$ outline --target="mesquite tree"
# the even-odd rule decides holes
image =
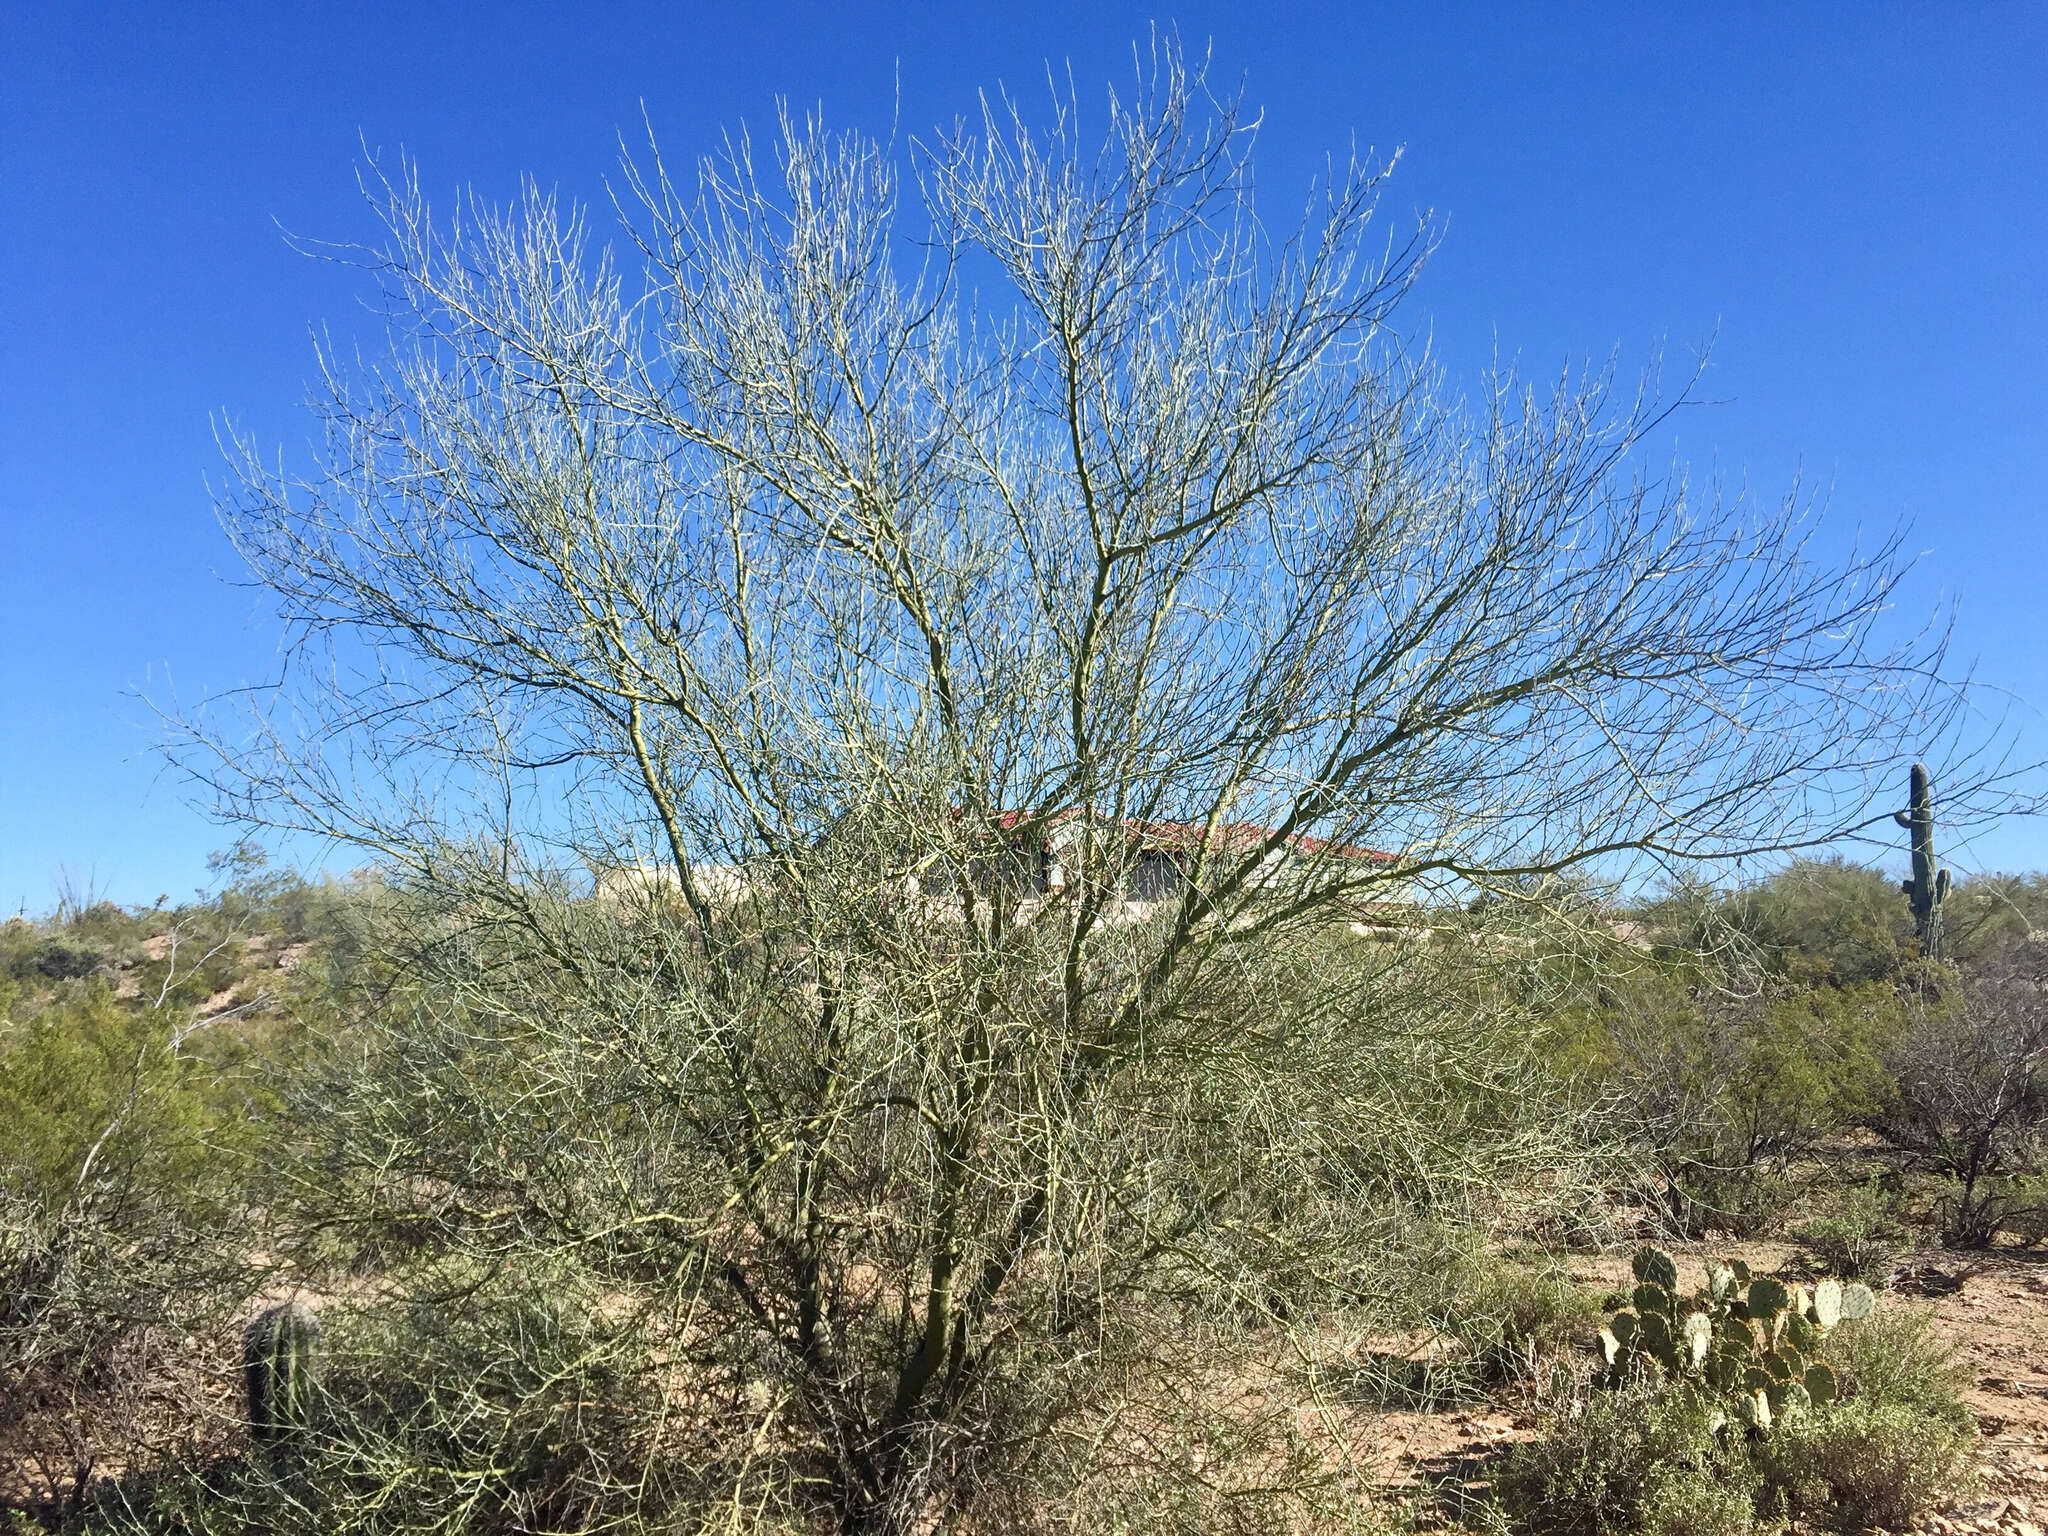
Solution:
[[[319,462],[293,474],[244,445],[224,522],[294,636],[281,687],[254,727],[195,726],[193,761],[235,816],[368,849],[389,874],[379,994],[321,1092],[322,1162],[304,1197],[338,1219],[399,1223],[390,1294],[461,1295],[461,1313],[400,1366],[424,1374],[492,1307],[550,1310],[548,1369],[446,1373],[471,1406],[392,1454],[383,1497],[529,1498],[456,1425],[528,1422],[556,1511],[627,1486],[635,1505],[828,1517],[846,1529],[904,1529],[978,1501],[995,1522],[1103,1524],[1329,1474],[1338,1449],[1302,1445],[1286,1389],[1216,1368],[1232,1340],[1348,1294],[1362,1232],[1397,1203],[1472,1202],[1555,1151],[1517,1051],[1513,990],[1419,935],[1442,903],[1494,890],[1525,911],[1561,876],[1788,846],[1851,824],[1899,740],[1947,707],[1929,646],[1890,651],[1872,637],[1898,576],[1892,550],[1830,567],[1804,551],[1798,514],[1723,506],[1635,463],[1663,408],[1594,378],[1539,392],[1497,378],[1471,409],[1450,400],[1393,320],[1429,239],[1374,223],[1384,168],[1341,164],[1292,230],[1270,231],[1253,210],[1249,125],[1169,48],[1100,113],[987,102],[977,119],[904,150],[785,120],[765,175],[744,138],[681,179],[652,157],[628,168],[614,249],[544,195],[437,221],[410,174],[368,182],[387,237],[368,257],[394,316],[390,355],[374,368],[327,361]]]

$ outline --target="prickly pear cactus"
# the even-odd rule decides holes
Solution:
[[[310,1417],[321,1327],[313,1313],[297,1301],[272,1306],[251,1321],[244,1333],[244,1372],[251,1437],[261,1444],[273,1444],[304,1428]]]
[[[1719,1404],[1716,1414],[1757,1433],[1767,1433],[1775,1423],[1837,1400],[1839,1385],[1833,1369],[1816,1358],[1828,1333],[1842,1321],[1869,1317],[1876,1300],[1867,1286],[1823,1279],[1812,1291],[1768,1277],[1754,1277],[1741,1261],[1709,1263],[1701,1289],[1681,1296],[1674,1259],[1661,1249],[1644,1248],[1631,1265],[1638,1283],[1627,1298],[1617,1296],[1599,1340],[1605,1367],[1599,1383],[1612,1388],[1643,1374],[1682,1384]]]
[[[1670,1254],[1653,1246],[1644,1246],[1632,1258],[1632,1271],[1638,1283],[1658,1286],[1668,1293],[1677,1293],[1679,1281],[1676,1263]]]

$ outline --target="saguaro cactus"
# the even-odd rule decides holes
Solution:
[[[251,1436],[260,1444],[276,1443],[307,1423],[311,1404],[320,1328],[316,1315],[296,1301],[273,1306],[254,1318],[245,1331],[244,1371]]]
[[[1902,891],[1908,896],[1923,954],[1939,959],[1942,949],[1942,906],[1951,882],[1948,871],[1940,867],[1934,851],[1934,828],[1930,777],[1924,765],[1915,763],[1910,772],[1910,809],[1893,813],[1895,822],[1910,832],[1912,878],[1902,883]]]

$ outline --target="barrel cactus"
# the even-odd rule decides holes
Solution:
[[[1876,1300],[1867,1286],[1823,1279],[1810,1293],[1806,1287],[1752,1274],[1740,1261],[1709,1263],[1704,1286],[1690,1295],[1679,1294],[1675,1261],[1660,1249],[1646,1247],[1637,1254],[1633,1266],[1637,1283],[1627,1306],[1613,1308],[1599,1339],[1606,1368],[1599,1379],[1610,1388],[1644,1373],[1684,1385],[1716,1403],[1718,1415],[1764,1433],[1778,1420],[1835,1401],[1839,1386],[1833,1369],[1818,1358],[1824,1338],[1840,1322],[1869,1316]]]
[[[294,1301],[270,1307],[251,1321],[244,1333],[244,1372],[251,1437],[261,1444],[273,1444],[304,1428],[310,1418],[320,1335],[318,1319],[304,1304]]]

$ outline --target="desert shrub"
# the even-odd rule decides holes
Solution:
[[[450,1486],[494,1468],[479,1498],[513,1512],[574,1505],[592,1522],[652,1509],[658,1488],[677,1526],[700,1519],[707,1485],[743,1486],[771,1509],[796,1505],[832,1452],[787,1345],[731,1318],[715,1336],[701,1327],[709,1308],[747,1306],[760,1250],[736,1245],[728,1268],[698,1268],[676,1188],[716,1167],[676,1152],[688,1129],[648,1100],[646,1085],[691,1067],[689,1036],[619,1020],[618,1050],[588,1051],[587,1017],[559,1036],[460,1007],[457,987],[390,987],[380,948],[366,960],[365,988],[308,1057],[292,1168],[278,1203],[307,1237],[291,1254],[315,1289],[351,1272],[396,1298],[416,1294],[419,1320],[345,1313],[334,1318],[332,1394],[354,1408],[332,1431],[337,1448],[305,1469],[329,1511],[361,1496],[356,1471],[402,1480],[405,1506],[386,1504],[399,1528],[434,1528],[428,1481]],[[1459,1224],[1505,1196],[1491,1194],[1523,1156],[1552,1157],[1559,1117],[1545,1106],[1527,1032],[1508,1019],[1482,1039],[1462,1002],[1446,1018],[1466,1045],[1455,1052],[1418,1033],[1411,1005],[1379,1036],[1355,1029],[1332,1041],[1371,1115],[1335,1149],[1378,1197],[1326,1201],[1313,1184],[1259,1183],[1254,1164],[1236,1174],[1229,1220],[1182,1226],[1178,1241],[1230,1287],[1205,1307],[1189,1299],[1190,1277],[1173,1271],[1114,1327],[1140,1322],[1181,1380],[1162,1382],[1110,1326],[1089,1322],[1088,1376],[1029,1352],[1010,1353],[997,1387],[969,1405],[989,1417],[1001,1475],[976,1468],[970,1450],[942,1440],[931,1452],[972,1478],[977,1507],[1071,1499],[1078,1528],[1103,1528],[1123,1498],[1211,1507],[1208,1529],[1247,1501],[1206,1486],[1279,1467],[1292,1482],[1282,1501],[1336,1496],[1326,1466],[1296,1444],[1287,1383],[1251,1403],[1234,1385],[1271,1355],[1275,1320],[1333,1301],[1325,1274],[1371,1266],[1336,1299],[1346,1306],[1387,1278],[1416,1316],[1450,1316],[1460,1295],[1484,1292],[1486,1336],[1460,1351],[1459,1376],[1476,1387],[1476,1346],[1523,1339],[1558,1304],[1536,1280],[1490,1279]],[[566,1376],[567,1402],[629,1405],[630,1434],[594,1406],[553,1415],[538,1387],[569,1361],[463,1396],[544,1327],[492,1302],[493,1327],[469,1324],[470,1293],[504,1295],[541,1285],[619,1320],[601,1383]],[[1113,1477],[1085,1465],[1086,1439],[1047,1434],[1020,1411],[1022,1388],[1042,1390],[1064,1412],[1081,1389],[1148,1418],[1143,1459],[1119,1444]],[[837,1265],[819,1327],[837,1351],[897,1325],[898,1302]],[[1279,1140],[1245,1121],[1244,1099],[1223,1079],[1199,1115],[1216,1139],[1181,1160],[1192,1176],[1216,1171],[1229,1148],[1271,1156]],[[1455,1129],[1459,1172],[1435,1194],[1440,1211],[1379,1230],[1358,1212],[1429,1208],[1433,1168],[1410,1161],[1412,1149]],[[630,946],[640,935],[605,909],[583,905],[559,914],[587,942]],[[651,1208],[589,1176],[609,1147],[668,1202]],[[1238,1224],[1286,1221],[1316,1246],[1245,1249]],[[1324,998],[1342,955],[1303,955]],[[451,1294],[456,1324],[433,1324],[429,1296]],[[563,1461],[510,1452],[553,1436]],[[1102,1158],[1114,1157],[1126,1126],[1104,1121]],[[593,1126],[566,1118],[569,1106],[609,1105]],[[551,1006],[534,1017],[547,1032],[569,1017]],[[1315,1040],[1304,1030],[1285,1043],[1299,1057]],[[670,1388],[678,1372],[691,1383],[683,1407]],[[398,1388],[415,1378],[429,1398],[405,1399]],[[235,1498],[259,1503],[271,1494],[253,1484]],[[1384,967],[1377,951],[1358,951],[1355,964]],[[1299,1123],[1307,1096],[1294,1094],[1287,1111]],[[697,1332],[668,1331],[694,1312]],[[1404,957],[1405,977],[1429,957]]]
[[[0,927],[0,976],[20,985],[24,996],[33,1001],[65,990],[61,984],[109,974],[132,962],[149,930],[150,914],[131,912],[105,900],[78,907],[66,904],[51,916],[34,922],[20,916]]]
[[[1889,979],[1913,951],[1913,927],[1908,906],[1894,880],[1877,870],[1834,858],[1795,859],[1763,880],[1724,889],[1684,875],[1635,915],[1667,956],[1687,963],[1703,956],[1726,969],[1764,973],[1796,989],[1814,986],[1850,986]]]
[[[1945,1246],[1961,1249],[1988,1249],[2006,1235],[2023,1246],[2038,1246],[2048,1225],[2048,1178],[2035,1174],[1998,1172],[1978,1174],[1974,1181],[1948,1173],[1935,1186],[1930,1213]]]
[[[1760,1482],[1736,1441],[1716,1432],[1712,1412],[1694,1396],[1640,1380],[1615,1392],[1576,1393],[1548,1406],[1539,1438],[1513,1447],[1501,1466],[1493,1493],[1509,1525],[1532,1536],[1593,1536],[1650,1530],[1732,1536],[1755,1529],[1754,1508]]]
[[[2048,1241],[2048,1174],[2011,1176],[1998,1182],[1997,1191],[2003,1201],[1998,1223],[2004,1234],[2023,1247],[2036,1247]]]
[[[1553,1265],[1490,1259],[1473,1264],[1461,1279],[1448,1320],[1449,1331],[1472,1356],[1484,1380],[1494,1384],[1532,1374],[1542,1354],[1566,1349],[1598,1328],[1600,1311],[1594,1298]]]
[[[1953,1183],[1939,1204],[1944,1241],[1955,1247],[1980,1248],[1993,1242],[2024,1200],[2014,1201],[2011,1177],[2036,1172],[2048,1141],[2048,996],[2040,981],[2048,943],[2029,939],[2002,948],[1956,972],[1932,969],[1910,996],[1905,1026],[1888,1052],[1896,1086],[1880,1123],[1889,1140],[1923,1157]]]
[[[1896,1215],[1895,1203],[1876,1177],[1831,1192],[1823,1210],[1794,1231],[1794,1237],[1810,1251],[1827,1272],[1844,1279],[1878,1280],[1891,1270],[1910,1234]]]
[[[143,996],[166,1006],[197,1008],[223,993],[231,993],[250,977],[246,942],[239,931],[226,931],[215,913],[203,911],[180,914],[181,925],[176,944],[156,958],[146,959],[135,969],[136,981]]]
[[[1755,1494],[1747,1479],[1708,1477],[1692,1466],[1655,1468],[1647,1481],[1638,1516],[1638,1527],[1645,1536],[1734,1536],[1774,1527],[1775,1522],[1758,1519]]]
[[[1841,1531],[1907,1528],[1940,1497],[1966,1487],[1973,1479],[1971,1433],[1947,1420],[1926,1415],[1907,1405],[1866,1400],[1848,1401],[1831,1410],[1794,1418],[1757,1443],[1766,1499],[1781,1499],[1788,1515]]]
[[[1845,1322],[1829,1337],[1824,1355],[1839,1375],[1843,1399],[1911,1411],[1924,1419],[1967,1432],[1975,1422],[1958,1394],[1968,1378],[1951,1349],[1934,1331],[1931,1311],[1887,1304],[1860,1321]]]
[[[305,1432],[283,1454],[251,1458],[230,1486],[216,1487],[196,1511],[199,1530],[240,1531],[251,1518],[276,1535],[368,1527],[488,1531],[588,1529],[605,1503],[623,1504],[628,1479],[647,1527],[661,1528],[677,1463],[647,1454],[666,1409],[745,1413],[745,1401],[694,1402],[684,1382],[664,1406],[638,1320],[607,1313],[587,1271],[565,1261],[510,1278],[448,1266],[396,1276],[403,1291],[378,1303],[322,1309],[321,1375]],[[670,1435],[677,1456],[695,1448]]]
[[[1744,1237],[1779,1223],[1797,1191],[1786,1170],[1828,1138],[1868,1118],[1891,1091],[1882,1053],[1898,1028],[1899,1006],[1890,988],[1875,984],[1793,988],[1778,983],[1748,996],[1727,992],[1719,982],[1671,973],[1612,988],[1600,1027],[1608,1033],[1604,1069],[1596,1074],[1621,1103],[1617,1128],[1651,1170],[1670,1222],[1690,1236],[1717,1230]]]
[[[1869,1121],[1892,1096],[1889,1050],[1900,1032],[1901,1008],[1892,980],[1912,945],[1910,916],[1896,886],[1875,871],[1834,861],[1801,861],[1756,884],[1729,891],[1683,882],[1636,917],[1656,943],[1656,962],[1625,982],[1607,983],[1572,1036],[1572,1063],[1612,1091],[1622,1105],[1617,1124],[1651,1170],[1670,1225],[1691,1237],[1718,1231],[1742,1237],[1777,1228],[1801,1192],[1787,1171],[1828,1139]]]
[[[217,921],[228,930],[273,935],[289,943],[332,943],[348,929],[350,909],[362,892],[363,881],[356,876],[342,881],[328,875],[311,881],[294,869],[272,867],[267,853],[246,840],[210,857],[208,868],[223,880],[210,904]]]
[[[126,948],[145,938],[151,930],[151,913],[126,909],[111,901],[101,899],[66,917],[64,927],[70,935],[87,939],[111,949]]]
[[[1512,1450],[1496,1483],[1496,1498],[1508,1524],[1533,1536],[1590,1536],[1626,1532],[1710,1536],[1778,1529],[1783,1515],[1833,1529],[1904,1528],[1941,1497],[1972,1485],[1971,1435],[1967,1428],[1903,1402],[1861,1398],[1792,1414],[1764,1433],[1743,1431],[1723,1421],[1690,1389],[1638,1382],[1621,1390],[1579,1398],[1549,1416],[1540,1438]]]
[[[1375,1407],[1431,1411],[1483,1395],[1490,1387],[1529,1376],[1546,1356],[1573,1348],[1599,1328],[1597,1302],[1546,1257],[1506,1256],[1470,1226],[1413,1217],[1389,1224],[1372,1242],[1381,1250],[1361,1307],[1373,1332],[1413,1340],[1411,1348],[1370,1350],[1357,1358],[1349,1380],[1349,1396]]]
[[[218,1057],[208,1061],[185,1016],[126,1006],[97,981],[0,1026],[0,1455],[29,1471],[47,1501],[77,1503],[98,1466],[110,1460],[137,1469],[212,1419],[194,1338],[235,1306],[246,1283],[235,1255],[240,1171],[253,1147],[256,1103]]]
[[[1913,931],[1909,909],[1893,880],[1880,871],[1835,858],[1797,859],[1765,880],[1727,895],[1723,915],[1731,927],[1747,936],[1773,968],[1798,983],[1846,986],[1882,981],[1891,975],[1911,946]]]
[[[193,1161],[203,1154],[204,1095],[192,1059],[172,1049],[173,1022],[122,1006],[106,987],[95,983],[77,998],[41,1008],[27,1019],[0,1027],[0,1166],[12,1191],[52,1212],[95,1175],[132,1172],[167,1199],[195,1184]]]
[[[1964,966],[2026,941],[2031,934],[2048,929],[2048,874],[2035,873],[2026,875],[1992,874],[1972,877],[1955,887],[1943,907],[1947,957]]]
[[[277,931],[290,942],[333,944],[348,931],[350,907],[359,894],[352,884],[327,877],[313,882],[294,877],[280,885],[268,906]]]
[[[1510,1453],[1497,1486],[1503,1519],[1527,1532],[1742,1532],[1773,1526],[1784,1516],[1895,1524],[1922,1510],[1937,1494],[1967,1482],[1972,1424],[1957,1395],[1956,1368],[1920,1313],[1880,1311],[1867,1287],[1827,1279],[1811,1289],[1752,1274],[1741,1263],[1712,1263],[1702,1290],[1686,1295],[1671,1255],[1646,1247],[1635,1256],[1635,1287],[1600,1334],[1605,1366],[1592,1385],[1546,1410],[1542,1436]]]
[[[26,957],[25,971],[44,980],[55,981],[82,979],[90,976],[105,963],[105,953],[100,946],[89,941],[53,937],[40,942]]]
[[[1878,1109],[1892,1085],[1882,1053],[1899,1031],[1900,1009],[1891,987],[1869,981],[1847,987],[1810,987],[1773,996],[1759,1028],[1744,1044],[1731,1094],[1737,1125],[1759,1153],[1787,1160],[1808,1153],[1824,1138],[1858,1124]]]
[[[1684,1235],[1700,1239],[1714,1233],[1746,1239],[1777,1230],[1795,1203],[1801,1188],[1789,1175],[1775,1168],[1755,1163],[1718,1164],[1710,1160],[1695,1147],[1682,1151],[1663,1168],[1667,1213],[1671,1226]]]

